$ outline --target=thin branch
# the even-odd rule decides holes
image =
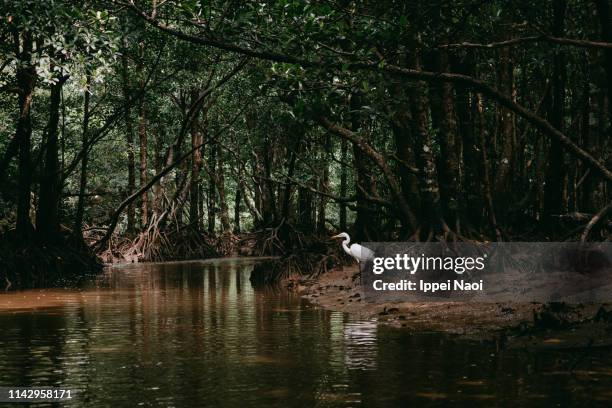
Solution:
[[[573,46],[581,48],[598,49],[612,49],[612,43],[596,41],[577,39],[555,37],[546,35],[539,35],[537,36],[531,36],[516,38],[508,40],[488,43],[479,43],[465,42],[449,44],[444,44],[437,46],[440,48],[462,48],[485,49],[495,49],[527,44],[542,42],[548,42],[563,45]]]

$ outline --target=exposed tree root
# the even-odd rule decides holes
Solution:
[[[260,230],[249,233],[242,234],[236,244],[240,255],[261,256],[281,256],[286,254],[289,248],[293,247],[292,242],[295,241],[300,243],[304,241],[302,234],[283,222],[279,226]]]
[[[239,237],[231,232],[227,232],[220,235],[215,241],[215,250],[219,256],[230,256],[236,253],[236,249],[240,241]]]
[[[336,242],[330,241],[328,237],[305,234],[297,230],[287,223],[283,223],[277,227],[258,232],[259,238],[256,242],[261,244],[257,246],[258,255],[282,255],[278,258],[269,260],[257,265],[251,275],[251,282],[258,284],[272,284],[291,276],[306,276],[312,279],[333,268],[353,262],[342,250]]]
[[[203,259],[227,255],[217,249],[221,241],[188,225],[179,228],[175,227],[169,227],[162,231],[155,223],[151,223],[148,229],[140,234],[133,240],[115,235],[111,236],[105,248],[101,250],[100,255],[107,263],[138,262],[159,262],[176,260]],[[226,249],[232,245],[227,243],[220,246]]]
[[[251,275],[251,281],[255,284],[273,284],[291,276],[306,276],[309,278],[314,278],[334,268],[345,264],[349,262],[344,256],[333,254],[321,254],[310,252],[305,252],[301,253],[295,253],[275,259],[269,260],[256,265]]]

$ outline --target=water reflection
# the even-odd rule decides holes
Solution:
[[[610,400],[612,353],[608,350],[592,350],[577,363],[571,352],[543,352],[497,351],[493,344],[469,342],[437,334],[413,334],[379,326],[373,321],[350,320],[346,315],[316,309],[292,293],[272,288],[254,289],[248,280],[253,262],[246,260],[126,266],[110,269],[103,278],[82,291],[34,291],[0,295],[0,386],[54,385],[80,390],[72,406],[143,406],[369,406],[430,405],[489,406],[494,405],[583,406],[585,399]]]
[[[369,321],[349,322],[344,325],[343,332],[344,341],[346,345],[346,351],[345,362],[348,368],[356,369],[373,370],[377,368],[378,356],[378,341],[377,332],[378,324],[374,319]]]

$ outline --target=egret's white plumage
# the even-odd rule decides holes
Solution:
[[[332,237],[333,238],[343,238],[342,245],[343,248],[346,253],[351,256],[359,262],[364,262],[374,257],[374,252],[368,248],[361,245],[357,244],[348,245],[350,241],[350,236],[344,232],[339,234]]]

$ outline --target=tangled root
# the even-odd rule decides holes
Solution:
[[[279,257],[256,265],[251,275],[251,281],[256,284],[273,284],[290,277],[295,276],[305,277],[312,279],[336,267],[349,264],[353,261],[343,252],[337,242],[332,242],[328,238],[315,235],[307,235],[291,229],[295,235],[288,241],[293,245],[289,247],[286,243],[283,249],[288,252]],[[276,234],[270,237],[276,239]]]
[[[239,237],[235,235],[231,232],[226,232],[217,238],[215,245],[215,249],[218,256],[230,256],[236,253],[236,249],[240,241],[241,241]]]
[[[256,265],[251,275],[251,281],[255,284],[272,284],[277,283],[282,280],[294,276],[305,276],[309,278],[314,278],[324,273],[333,268],[343,264],[343,260],[339,257],[335,255],[307,253],[301,254],[292,254],[281,258],[268,260]]]
[[[106,263],[133,262],[159,262],[176,260],[203,259],[219,257],[220,253],[217,249],[217,241],[212,237],[188,225],[182,228],[169,228],[163,231],[155,227],[147,229],[132,240],[128,238],[115,235],[109,240],[108,246],[100,254]]]

